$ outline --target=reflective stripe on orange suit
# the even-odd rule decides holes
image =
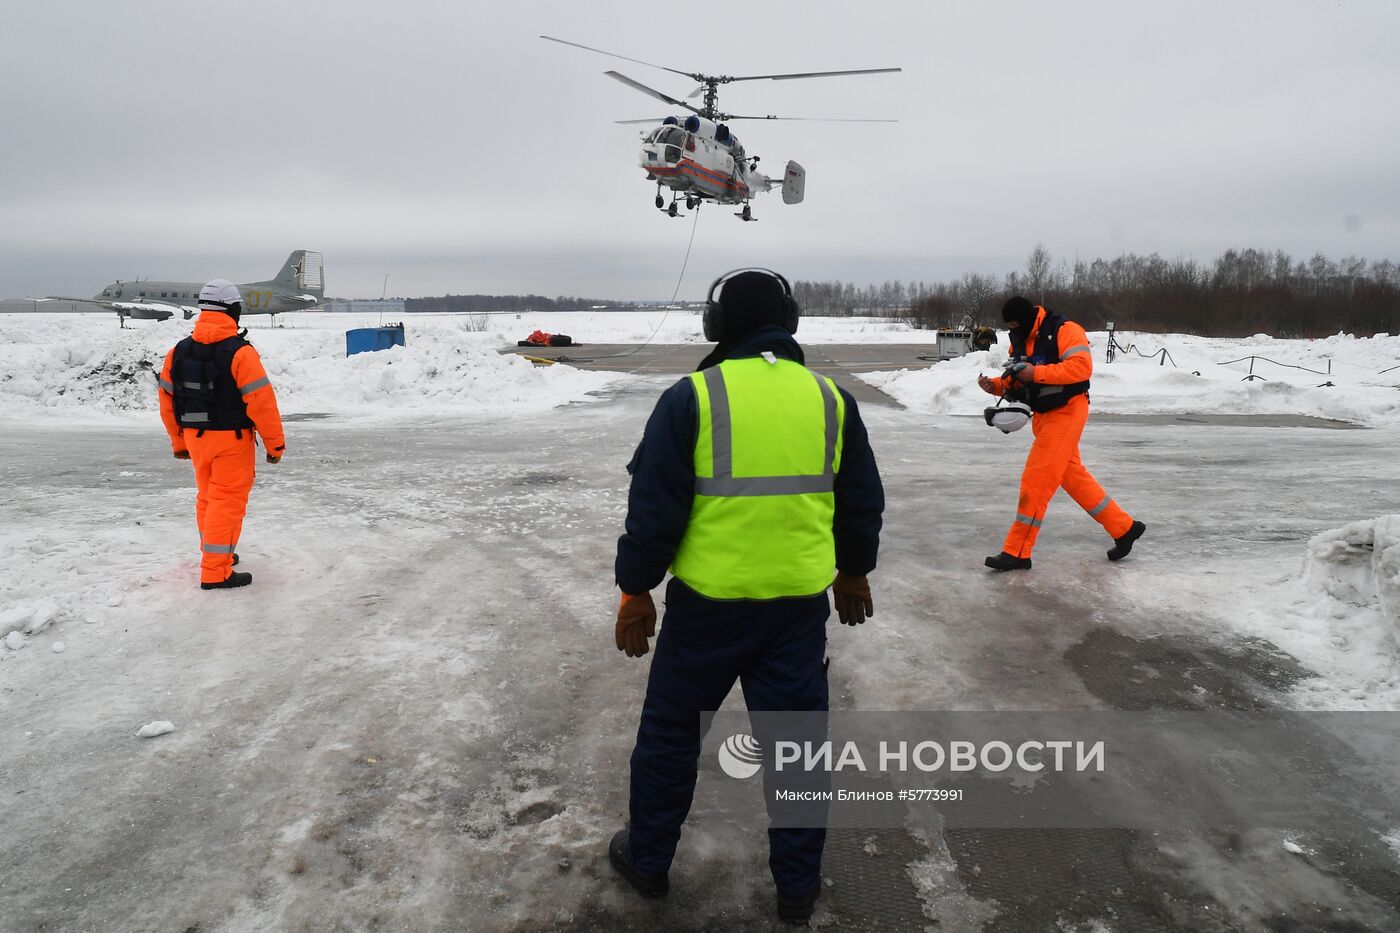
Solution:
[[[254,481],[256,455],[253,430],[235,431],[182,429],[176,420],[171,385],[172,350],[167,354],[159,380],[160,413],[175,452],[189,450],[197,484],[196,513],[201,545],[201,582],[222,582],[232,571],[232,556],[241,532],[248,498]],[[249,417],[268,452],[280,457],[285,451],[285,437],[275,394],[255,348],[245,345],[233,357],[231,367],[236,385],[241,389]],[[193,331],[194,340],[203,343],[214,343],[237,334],[238,328],[232,318],[222,312],[203,311]]]
[[[1088,418],[1089,402],[1087,395],[1078,395],[1061,408],[1033,415],[1031,425],[1035,438],[1023,470],[1016,514],[1003,545],[1003,551],[1018,557],[1030,557],[1051,499],[1061,487],[1113,537],[1119,537],[1130,528],[1133,519],[1112,500],[1080,461],[1079,442]],[[1066,320],[1060,327],[1056,340],[1062,362],[1034,367],[1034,382],[1046,385],[1066,385],[1089,380],[1092,372],[1092,355],[1088,352],[1077,352],[1065,357],[1066,352],[1089,345],[1082,326]],[[1045,311],[1038,307],[1036,319],[1025,345],[1032,348]],[[1008,384],[998,378],[997,389],[1003,392]]]
[[[201,582],[222,582],[233,570],[232,557],[240,536],[248,499],[254,482],[256,454],[252,431],[205,431],[201,437],[194,430],[185,429],[197,484],[196,513],[201,545]]]

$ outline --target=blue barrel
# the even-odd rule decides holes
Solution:
[[[400,323],[381,327],[353,329],[346,332],[346,348],[347,356],[359,353],[382,350],[395,346],[406,346],[404,326]]]

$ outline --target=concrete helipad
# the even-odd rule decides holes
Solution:
[[[8,425],[0,434],[0,522],[32,530],[31,544],[6,556],[10,574],[100,570],[102,611],[64,621],[0,664],[0,930],[9,931],[691,931],[776,930],[763,827],[716,807],[717,766],[706,761],[665,900],[640,900],[608,868],[604,844],[626,818],[628,761],[649,664],[615,651],[612,559],[625,508],[626,464],[658,393],[699,357],[699,347],[659,347],[608,365],[648,364],[656,374],[590,401],[528,418],[447,418],[351,425],[330,417],[289,423],[289,457],[261,471],[239,551],[255,585],[225,594],[197,590],[189,465],[173,460],[159,426]],[[1374,516],[1400,487],[1395,430],[1321,432],[1289,423],[1266,429],[1123,419],[1092,419],[1084,441],[1085,460],[1150,530],[1128,561],[1108,563],[1103,532],[1062,497],[1052,506],[1031,574],[994,575],[981,568],[1012,516],[1025,438],[1001,436],[978,422],[870,404],[864,411],[889,498],[880,562],[871,579],[877,616],[858,629],[829,625],[833,706],[845,710],[1286,708],[1320,672],[1238,624],[1245,612],[1274,612],[1278,582],[1298,573],[1308,538],[1348,516]],[[1328,831],[977,830],[833,832],[816,926],[832,931],[1390,933],[1400,928],[1400,858],[1374,833],[1340,825]],[[906,349],[822,347],[813,361],[838,375]],[[135,729],[157,718],[175,722],[174,734],[140,740]]]

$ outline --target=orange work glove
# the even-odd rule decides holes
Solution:
[[[628,657],[640,657],[649,652],[648,638],[655,636],[657,613],[649,591],[636,595],[623,593],[619,604],[615,633],[617,649],[625,652]]]
[[[863,624],[867,617],[873,617],[873,603],[867,577],[848,575],[838,571],[832,586],[833,600],[841,623],[849,625]]]

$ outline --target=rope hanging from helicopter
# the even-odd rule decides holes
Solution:
[[[665,322],[676,301],[683,282],[698,226],[698,218],[701,205],[697,203],[696,207],[692,209],[693,219],[692,228],[675,288],[661,319],[643,344],[626,353],[619,355],[623,357],[636,354],[646,347],[655,337]],[[629,371],[629,375],[637,372],[639,368]]]
[[[591,363],[609,359],[625,358],[636,354],[647,347],[657,335],[667,319],[676,301],[683,283],[698,226],[699,204],[692,210],[693,220],[692,227],[681,267],[673,293],[661,318],[643,343],[625,352],[605,355],[586,359],[570,357],[563,355],[553,358],[553,362],[570,363]],[[643,367],[639,366],[626,374],[633,375]]]

